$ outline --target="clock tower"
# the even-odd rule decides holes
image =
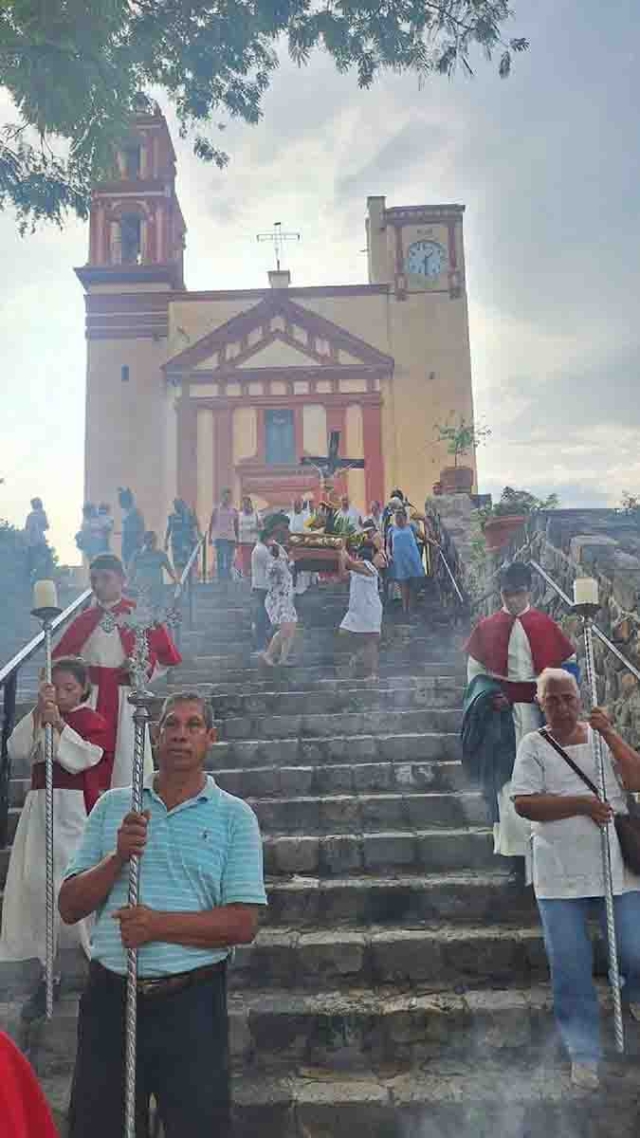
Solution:
[[[473,405],[463,231],[464,205],[445,204],[387,207],[384,197],[368,198],[366,223],[370,285],[388,288],[390,331],[395,367],[393,388],[387,398],[393,405],[393,436],[386,449],[396,455],[397,484],[402,488],[422,483],[427,490],[439,479],[440,471],[452,463],[445,446],[437,441],[438,426],[462,419],[473,422]],[[461,460],[475,472],[475,457],[473,453]]]

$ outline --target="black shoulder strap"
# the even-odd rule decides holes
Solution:
[[[579,778],[584,782],[596,797],[600,798],[600,794],[594,783],[588,777],[567,753],[547,731],[545,727],[539,729],[539,733],[565,761]]]

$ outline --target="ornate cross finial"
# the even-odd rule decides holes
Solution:
[[[288,232],[282,231],[282,222],[275,222],[273,231],[258,234],[257,239],[258,243],[270,241],[274,246],[276,258],[276,268],[278,272],[281,271],[281,263],[282,247],[285,242],[302,240],[300,232]]]

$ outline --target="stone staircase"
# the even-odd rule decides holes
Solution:
[[[230,976],[230,1016],[238,1138],[450,1138],[532,1138],[544,1132],[568,1138],[634,1134],[638,1103],[636,1071],[615,1065],[614,1083],[595,1100],[575,1099],[555,1040],[544,950],[531,898],[510,885],[502,861],[494,858],[483,798],[463,781],[458,738],[463,677],[459,644],[428,606],[405,625],[392,616],[386,621],[379,682],[351,679],[336,646],[335,629],[345,609],[344,589],[324,587],[302,599],[295,668],[264,673],[251,655],[248,597],[239,585],[225,595],[210,586],[198,590],[195,631],[182,630],[183,666],[172,674],[165,690],[194,686],[212,696],[220,736],[207,761],[221,787],[250,801],[261,822],[270,905],[255,945],[237,950]],[[18,990],[4,991],[0,1022],[26,1045],[54,1105],[63,1112],[72,1068],[80,975],[71,975],[52,1022],[20,1035]],[[14,824],[27,789],[27,770],[15,770],[12,788]],[[638,1056],[638,1039],[629,1028],[630,1055]],[[9,851],[0,852],[0,873],[3,880]]]

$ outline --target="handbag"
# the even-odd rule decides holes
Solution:
[[[629,870],[640,876],[640,808],[635,798],[632,794],[627,793],[627,800],[628,814],[614,814],[614,822],[623,861]],[[596,786],[559,744],[550,735],[545,728],[541,728],[539,734],[546,740],[588,787],[597,798],[601,797],[599,791]]]

